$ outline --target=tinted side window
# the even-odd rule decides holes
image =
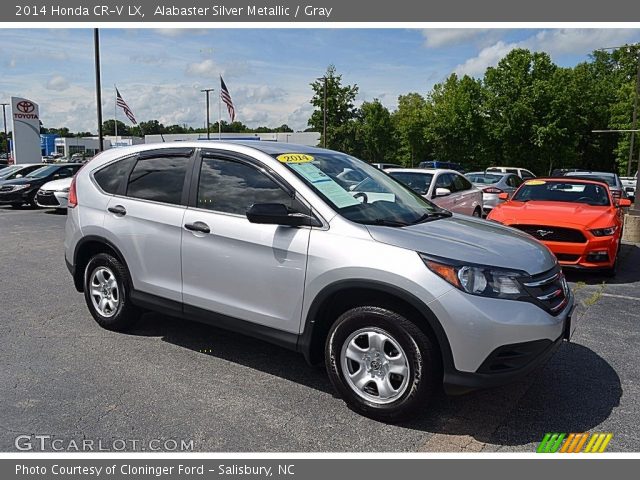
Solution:
[[[139,159],[129,177],[127,188],[127,196],[142,199],[174,204],[180,204],[188,160],[186,157],[153,157]]]
[[[95,173],[94,174],[94,178],[97,183],[106,193],[115,194],[119,193],[119,188],[121,184],[123,177],[127,175],[135,161],[135,157],[129,157],[106,166]]]
[[[79,169],[79,167],[75,167],[69,166],[68,167],[64,167],[55,172],[54,175],[58,178],[67,178],[73,176]]]
[[[512,176],[515,187],[519,187],[524,181],[523,179],[518,176]]]
[[[436,178],[436,182],[434,186],[436,188],[444,188],[448,189],[452,192],[455,191],[455,190],[452,179],[450,174],[445,173],[440,175]],[[435,194],[435,189],[434,192]]]
[[[530,172],[526,170],[522,170],[521,172],[522,174],[522,178],[524,179],[535,178],[535,176]]]
[[[199,180],[197,204],[198,207],[221,212],[244,215],[249,207],[256,203],[280,203],[291,207],[293,199],[272,180],[254,167],[236,161],[214,158],[203,158]]]
[[[467,179],[460,175],[452,175],[453,179],[453,183],[456,191],[461,191],[470,189],[472,186],[470,182]]]

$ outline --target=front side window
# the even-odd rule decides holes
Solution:
[[[389,175],[407,186],[420,195],[425,195],[428,191],[434,175],[430,173],[404,172],[390,172]]]
[[[180,204],[188,162],[188,158],[184,157],[159,157],[142,158],[138,160],[129,177],[126,195],[135,198],[173,204]]]
[[[456,174],[452,174],[453,179],[453,183],[456,191],[462,191],[470,189],[472,186],[470,182],[462,176]]]
[[[251,165],[236,161],[218,158],[203,158],[198,186],[197,207],[232,214],[245,215],[250,206],[257,203],[278,203],[293,207],[293,198],[269,177]]]

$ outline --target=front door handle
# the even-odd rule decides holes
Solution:
[[[121,205],[117,205],[112,207],[108,207],[108,211],[114,214],[119,216],[123,216],[127,213],[125,208]]]
[[[210,232],[210,229],[208,225],[203,222],[197,221],[193,223],[188,223],[183,226],[188,230],[207,234],[211,233]]]

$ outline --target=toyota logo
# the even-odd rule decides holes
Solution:
[[[24,100],[26,101],[21,101],[16,104],[17,109],[21,112],[26,114],[31,113],[35,110],[35,106],[32,102],[28,101]]]
[[[548,230],[544,230],[540,229],[535,232],[541,237],[546,237],[546,236],[551,234],[555,232]]]

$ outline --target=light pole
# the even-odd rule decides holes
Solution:
[[[99,28],[94,28],[94,57],[95,65],[96,87],[96,99],[97,117],[98,125],[99,147],[99,151],[104,151],[102,121],[101,88],[100,56],[99,35]]]
[[[638,60],[636,72],[636,79],[634,97],[634,104],[632,116],[632,128],[624,130],[594,130],[593,133],[608,133],[631,132],[629,154],[627,169],[627,176],[630,177],[632,173],[633,156],[635,145],[635,139],[636,133],[640,131],[638,128],[638,99],[640,95],[640,44],[635,44],[633,45],[626,45],[614,47],[608,47],[597,49],[600,51],[614,50],[622,48],[626,48],[635,49]],[[640,216],[640,208],[637,201],[634,201],[633,207],[629,211],[630,214],[636,216]],[[638,192],[638,180],[636,176],[636,182],[635,191]],[[640,157],[637,160],[637,167],[640,166]]]
[[[9,147],[7,130],[6,109],[6,107],[10,104],[6,103],[1,103],[3,112],[3,121],[4,129],[5,141],[6,147],[7,161],[9,160]]]
[[[204,92],[206,97],[206,122],[207,138],[209,141],[210,137],[210,108],[209,93],[215,89],[211,88],[205,88],[207,89],[202,89],[201,92]]]
[[[323,135],[322,133],[323,139],[323,147],[326,148],[327,144],[326,134],[327,132],[327,76],[319,77],[318,76],[317,80],[323,81]]]

